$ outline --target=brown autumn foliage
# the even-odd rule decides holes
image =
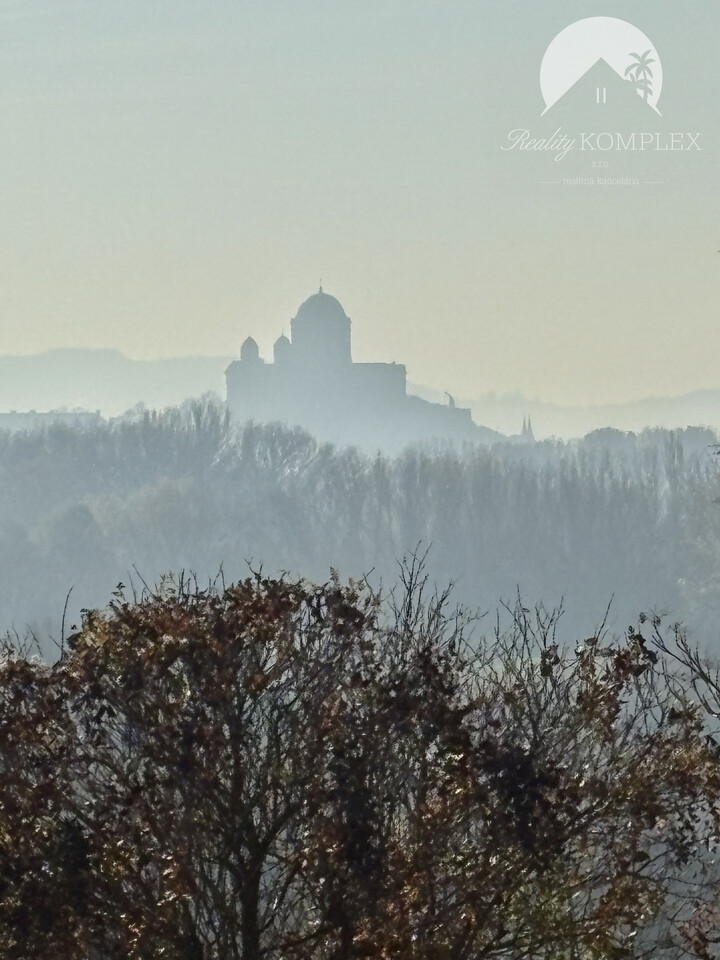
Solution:
[[[88,613],[63,658],[49,666],[8,645],[0,669],[0,955],[5,958],[221,960],[282,960],[540,958],[710,957],[715,920],[712,863],[699,850],[715,833],[720,774],[717,746],[705,729],[702,704],[671,670],[672,657],[632,631],[622,642],[596,636],[567,651],[554,642],[555,617],[517,607],[508,625],[484,639],[479,626],[448,607],[448,595],[429,597],[421,565],[412,560],[403,571],[403,592],[384,602],[363,583],[314,585],[256,575],[229,587],[203,589],[186,580],[128,601],[120,592],[105,611]]]

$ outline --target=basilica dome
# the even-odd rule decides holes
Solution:
[[[333,321],[338,321],[342,323],[347,323],[349,319],[340,303],[335,297],[324,292],[320,286],[320,290],[304,301],[299,308],[293,322],[316,321],[324,322]]]
[[[324,292],[321,287],[318,292],[312,295],[301,304],[295,317],[291,322],[291,338],[293,350],[296,359],[309,364],[318,364],[328,367],[339,367],[351,362],[351,322],[339,301],[334,297]]]

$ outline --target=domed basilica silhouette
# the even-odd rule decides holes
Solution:
[[[320,440],[370,449],[398,450],[411,443],[437,439],[460,441],[487,442],[498,437],[492,430],[474,425],[469,409],[458,408],[450,396],[448,405],[433,403],[407,394],[405,365],[395,363],[355,363],[351,354],[351,321],[338,300],[321,289],[303,302],[290,324],[290,339],[283,335],[275,343],[272,364],[261,359],[257,343],[250,336],[242,345],[240,359],[231,363],[226,372],[228,408],[235,419],[268,422],[278,421],[303,427]]]

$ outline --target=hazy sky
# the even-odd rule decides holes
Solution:
[[[1,353],[24,353],[64,346],[117,347],[136,358],[234,352],[251,332],[266,355],[302,300],[323,283],[352,317],[355,359],[405,362],[412,380],[467,396],[510,391],[561,402],[601,402],[720,386],[720,191],[718,187],[720,9],[705,0],[670,5],[651,0],[593,3],[582,0],[264,0],[96,0],[0,0],[0,200],[0,269]],[[540,62],[551,39],[573,20],[598,15],[627,18],[651,37],[663,60],[662,119],[649,120],[651,130],[702,132],[703,153],[655,158],[646,169],[663,184],[589,190],[540,184],[560,167],[547,156],[501,152],[509,129],[541,127]],[[624,175],[624,160],[613,157],[608,175]]]

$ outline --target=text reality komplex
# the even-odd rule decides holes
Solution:
[[[508,133],[508,143],[500,147],[504,151],[517,150],[524,151],[547,151],[555,154],[555,161],[563,160],[571,151],[578,150],[583,152],[680,152],[701,151],[700,141],[701,133],[669,132],[636,132],[625,134],[618,132],[584,132],[573,136],[566,134],[559,127],[551,136],[535,139],[527,128],[518,128]]]

